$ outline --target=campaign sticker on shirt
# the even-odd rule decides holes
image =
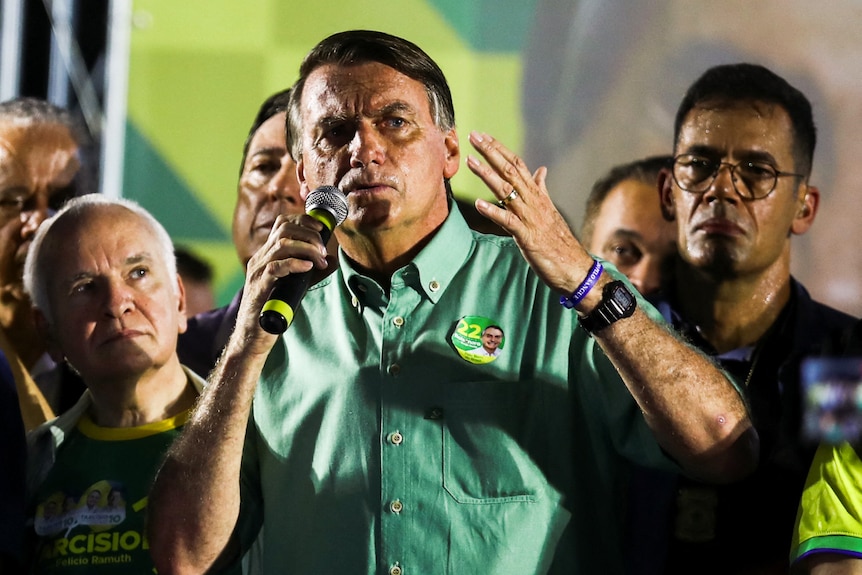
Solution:
[[[450,339],[460,356],[466,361],[476,364],[486,364],[495,361],[502,353],[505,343],[505,336],[504,331],[496,321],[490,318],[479,316],[467,316],[460,318]]]

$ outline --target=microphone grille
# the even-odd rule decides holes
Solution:
[[[343,192],[338,188],[334,186],[322,186],[309,193],[305,202],[306,214],[315,209],[324,209],[331,213],[336,219],[336,225],[340,225],[346,218],[348,213],[348,208],[347,199]]]

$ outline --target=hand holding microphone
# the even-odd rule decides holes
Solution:
[[[311,271],[297,274],[291,274],[277,280],[259,316],[259,324],[266,331],[276,335],[285,332],[293,320],[295,312],[311,281]],[[325,225],[320,234],[322,242],[326,245],[335,227],[343,222],[348,213],[347,198],[336,186],[323,186],[311,192],[306,199],[306,213]]]

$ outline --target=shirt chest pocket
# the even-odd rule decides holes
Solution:
[[[541,418],[541,390],[524,382],[487,381],[450,384],[442,420],[443,475],[442,482],[445,490],[456,502],[464,504],[492,504],[535,501],[545,484],[545,478],[539,463],[544,457]]]

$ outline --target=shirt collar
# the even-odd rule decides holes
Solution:
[[[425,295],[431,302],[436,303],[450,284],[473,248],[473,234],[454,202],[450,202],[450,213],[429,242],[410,263],[394,273],[392,277],[392,285],[405,284],[412,286]],[[348,257],[339,248],[339,268],[346,286],[351,295],[355,308],[360,304],[366,306],[382,306],[387,299],[383,289],[373,280],[357,271]]]

